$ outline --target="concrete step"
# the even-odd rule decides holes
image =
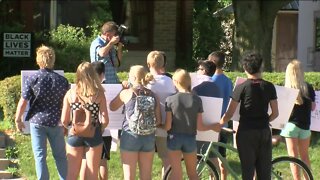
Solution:
[[[6,146],[6,140],[4,139],[6,139],[4,134],[1,132],[0,133],[0,148],[5,148]]]
[[[0,171],[0,178],[1,180],[5,179],[9,179],[13,178],[13,175],[9,172],[1,170]]]
[[[8,167],[10,163],[10,160],[2,158],[0,158],[0,170],[6,170]]]
[[[6,149],[4,148],[0,148],[0,160],[2,158],[6,158]]]

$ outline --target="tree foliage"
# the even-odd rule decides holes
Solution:
[[[193,59],[196,61],[200,59],[204,59],[207,58],[208,54],[212,52],[220,49],[220,42],[223,35],[223,31],[221,27],[221,18],[217,18],[212,15],[216,10],[223,6],[217,2],[219,1],[206,0],[202,1],[194,1],[193,18]]]

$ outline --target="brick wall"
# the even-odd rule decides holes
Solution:
[[[154,49],[159,49],[165,51],[175,51],[176,42],[176,38],[177,10],[177,1],[173,0],[169,1],[162,0],[164,1],[154,1],[154,34],[153,32],[154,43],[153,45]]]

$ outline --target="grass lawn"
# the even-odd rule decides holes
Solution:
[[[20,165],[19,174],[24,177],[28,179],[36,179],[36,176],[32,151],[31,144],[30,136],[24,135],[16,135],[16,144],[19,151],[19,155]],[[119,153],[119,151],[115,152],[112,152],[110,161],[108,161],[109,171],[109,179],[113,180],[119,179],[123,179],[122,168]],[[309,149],[310,153],[310,157],[312,165],[313,174],[315,179],[320,179],[320,152],[319,150],[320,146],[320,142],[314,142]],[[50,174],[50,179],[59,179],[57,173],[53,157],[52,158],[50,147],[48,153],[48,166]],[[160,179],[161,169],[160,171],[161,163],[159,159],[155,154],[152,175],[153,179]],[[284,156],[282,155],[287,155],[286,148],[284,143],[280,143],[278,146],[274,147],[273,152],[273,157]],[[239,167],[238,159],[237,155],[228,151],[228,159],[231,160],[231,165],[237,166]]]

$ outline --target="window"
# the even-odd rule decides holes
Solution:
[[[315,49],[316,51],[320,51],[320,19],[319,17],[315,19]]]
[[[129,49],[137,50],[140,49],[152,49],[153,29],[153,1],[147,0],[129,0],[126,5],[126,14],[125,23],[124,23],[128,28],[127,32],[125,34],[126,39],[129,41],[128,48]]]

